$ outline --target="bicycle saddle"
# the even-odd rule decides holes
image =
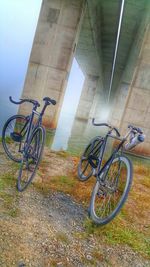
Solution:
[[[48,97],[45,97],[44,96],[43,101],[47,102],[47,105],[53,104],[51,105],[56,105],[56,101],[55,100]]]

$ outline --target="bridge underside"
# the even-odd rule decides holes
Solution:
[[[111,73],[114,52],[119,18],[120,4],[121,1],[115,0],[109,1],[101,0],[88,0],[84,17],[76,52],[76,57],[84,73],[101,77],[103,84],[103,89],[107,97]],[[134,0],[126,0],[125,5],[122,26],[117,58],[112,93],[112,97],[114,96],[120,82],[121,81],[130,84],[138,55],[144,35],[144,29],[145,25],[140,25],[144,23],[147,7],[147,0],[138,1]],[[132,60],[129,58],[132,57]]]
[[[81,68],[87,77],[78,108],[74,125],[72,132],[72,138],[70,142],[71,144],[78,133],[81,134],[81,129],[84,131],[84,136],[89,134],[93,128],[91,125],[91,118],[95,117],[99,120],[105,120],[107,110],[109,113],[108,121],[117,126],[125,133],[127,129],[128,124],[135,124],[143,128],[147,136],[147,143],[138,147],[138,152],[145,155],[150,155],[150,121],[148,122],[150,115],[148,107],[150,108],[150,74],[149,67],[150,61],[149,56],[150,52],[149,29],[149,15],[150,9],[148,1],[126,0],[124,10],[121,32],[114,75],[109,104],[108,103],[108,95],[110,79],[116,39],[118,25],[120,6],[118,0],[108,1],[100,1],[93,0],[88,2],[86,7],[75,56]],[[134,85],[136,76],[138,76],[138,81]],[[96,87],[95,94],[92,94],[95,87]],[[91,87],[91,94],[88,92]],[[88,80],[91,83],[88,85]],[[85,127],[82,126],[84,122]]]
[[[117,32],[120,8],[120,1],[116,0],[90,0],[86,1],[80,0],[44,0],[42,6],[33,46],[27,75],[25,85],[23,92],[23,96],[36,98],[41,101],[43,96],[47,95],[56,99],[58,103],[51,113],[47,112],[44,123],[48,126],[55,128],[57,124],[62,105],[73,57],[75,57],[79,65],[85,76],[85,80],[81,96],[75,118],[69,143],[69,148],[79,138],[88,139],[93,133],[93,129],[91,125],[91,118],[95,117],[99,120],[106,119],[106,114],[109,110],[108,119],[109,121],[119,127],[123,134],[126,130],[128,123],[132,123],[145,129],[147,137],[146,143],[140,146],[138,152],[144,155],[150,155],[150,70],[150,30],[149,26],[150,20],[150,4],[149,0],[126,0],[125,5],[122,24],[114,76],[109,103],[108,102],[108,93]],[[28,107],[24,107],[19,112],[28,113]]]

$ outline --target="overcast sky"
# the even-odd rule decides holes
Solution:
[[[77,109],[81,94],[85,78],[75,58],[74,57],[73,63],[71,68],[68,82],[65,95],[64,98],[60,115],[58,122],[58,124],[52,147],[52,149],[57,150],[66,150],[68,145],[69,138],[71,134],[71,131],[74,121],[75,114]]]
[[[14,108],[13,105],[10,105],[8,99],[9,95],[11,95],[16,99],[20,97],[22,90],[27,69],[29,59],[34,36],[39,15],[42,0],[0,0],[0,114],[1,118],[0,123],[10,114],[12,113]],[[8,115],[6,110],[8,107]]]
[[[14,115],[17,111],[18,106],[10,103],[8,99],[10,95],[16,100],[20,98],[22,92],[30,55],[38,19],[42,0],[0,0],[0,134],[5,121],[7,120],[10,115]],[[74,59],[63,104],[61,115],[59,119],[58,126],[54,143],[54,147],[61,148],[66,148],[68,140],[71,130],[75,114],[79,100],[84,80],[84,77],[75,59]],[[60,131],[62,136],[60,139]]]

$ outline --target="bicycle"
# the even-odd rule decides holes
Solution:
[[[92,176],[96,176],[96,182],[93,189],[90,202],[89,211],[89,216],[96,224],[101,225],[106,224],[112,220],[119,212],[126,200],[131,187],[133,173],[132,168],[132,164],[128,157],[123,154],[124,149],[128,150],[133,148],[139,143],[144,141],[145,137],[142,130],[138,128],[131,125],[128,126],[129,130],[125,136],[122,138],[117,128],[110,125],[106,123],[95,123],[95,119],[92,119],[92,124],[96,126],[104,126],[108,128],[108,131],[104,137],[98,136],[92,139],[85,149],[82,155],[78,164],[78,174],[79,180],[84,181],[88,180]],[[104,158],[104,154],[108,138],[112,138],[118,141],[117,145],[113,149],[111,154],[105,162]],[[126,142],[129,137],[129,141],[127,144]]]
[[[56,101],[48,97],[42,98],[45,103],[40,113],[36,109],[41,106],[38,101],[31,99],[21,99],[17,102],[12,99],[12,97],[9,97],[10,101],[15,104],[19,105],[26,102],[33,104],[33,106],[31,114],[27,116],[21,115],[15,115],[9,118],[6,122],[3,128],[2,133],[2,141],[3,147],[6,153],[10,159],[16,162],[20,163],[19,172],[17,182],[17,188],[20,192],[24,191],[33,179],[41,159],[44,146],[45,138],[45,129],[42,125],[42,118],[47,106],[51,104],[54,105],[56,104]],[[34,120],[36,114],[38,118],[36,122]]]

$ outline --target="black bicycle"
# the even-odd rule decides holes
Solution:
[[[113,127],[106,123],[95,123],[93,118],[92,122],[94,126],[104,126],[109,129],[105,137],[98,136],[91,140],[87,147],[82,155],[78,165],[78,176],[81,181],[85,181],[92,176],[96,176],[96,183],[94,186],[91,198],[89,211],[89,215],[93,221],[97,224],[102,225],[106,224],[112,220],[118,213],[122,207],[126,200],[131,186],[133,173],[132,170],[132,163],[123,153],[124,148],[127,150],[132,148],[139,143],[144,141],[144,137],[143,132],[140,128],[135,127],[131,125],[128,126],[129,130],[125,136],[121,138],[120,134],[117,128]],[[111,154],[107,160],[104,159],[104,154],[109,137],[117,140],[117,143]],[[129,141],[127,144],[126,142],[129,137]],[[115,135],[112,133],[115,132]]]
[[[51,104],[54,105],[56,104],[56,101],[48,97],[42,98],[45,103],[41,112],[38,112],[37,109],[40,105],[38,101],[31,99],[22,99],[18,102],[14,101],[11,97],[9,97],[10,101],[15,104],[21,104],[27,102],[33,104],[33,108],[31,113],[29,116],[19,115],[15,115],[9,118],[6,122],[3,128],[2,135],[2,143],[5,151],[9,158],[15,161],[20,163],[20,167],[17,182],[17,187],[20,192],[26,189],[33,179],[41,158],[44,146],[45,138],[45,129],[42,125],[42,118],[44,114],[46,107]],[[35,114],[38,117],[35,123]]]

